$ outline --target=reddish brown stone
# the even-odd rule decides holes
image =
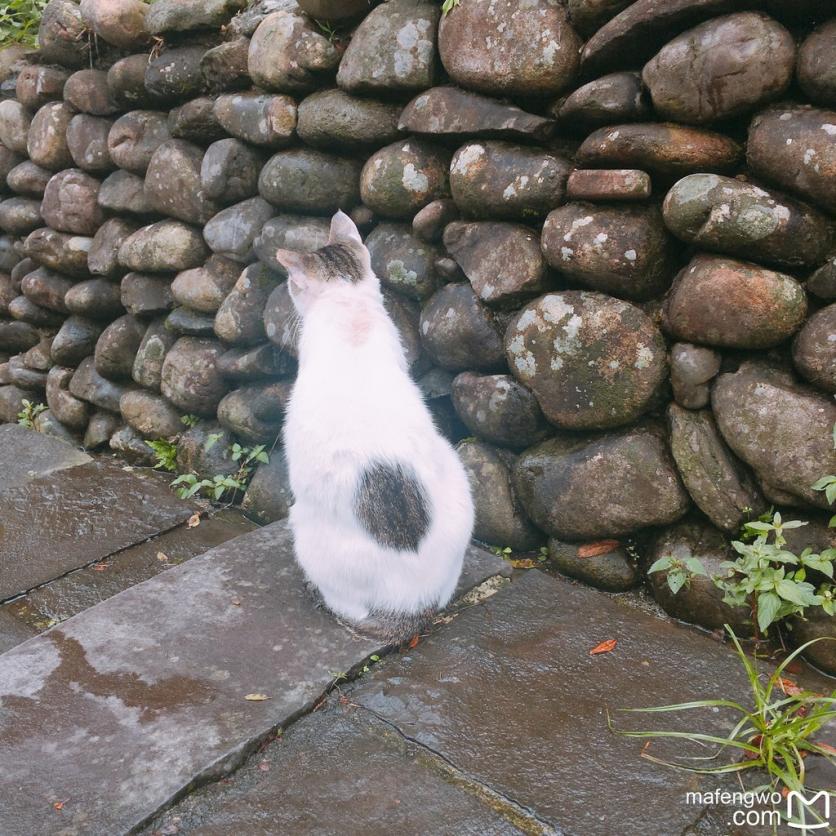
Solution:
[[[604,201],[641,200],[647,199],[651,193],[651,181],[649,175],[645,172],[633,169],[621,169],[605,170],[588,169],[575,171],[570,174],[567,185],[567,196],[574,200]]]
[[[767,348],[778,344],[793,334],[803,322],[807,312],[807,301],[803,288],[794,278],[750,263],[709,255],[698,255],[677,276],[665,304],[663,315],[666,330],[678,339],[733,348]]]
[[[531,96],[557,94],[571,82],[577,72],[580,38],[571,26],[562,5],[547,0],[532,0],[524,5],[515,0],[468,0],[456,6],[442,18],[439,29],[439,50],[442,62],[452,80],[464,87],[490,94]]]
[[[693,172],[725,172],[733,169],[741,158],[741,148],[735,141],[715,132],[672,124],[641,123],[621,125],[600,129],[591,134],[578,149],[576,162],[585,167],[634,167],[663,175],[677,178]]]

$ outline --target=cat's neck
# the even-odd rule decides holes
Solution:
[[[394,361],[405,368],[403,350],[396,328],[386,312],[382,297],[379,292],[360,294],[348,292],[343,294],[333,293],[318,300],[306,314],[302,327],[300,346],[300,360],[304,362],[317,356],[353,358],[363,355],[373,356],[381,362]]]

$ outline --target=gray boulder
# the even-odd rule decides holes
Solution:
[[[127,269],[140,272],[176,272],[198,266],[204,262],[209,253],[201,235],[197,229],[175,220],[165,220],[141,228],[126,239],[120,247],[118,256],[120,264]]]
[[[785,267],[814,266],[820,264],[828,253],[831,242],[830,223],[823,215],[807,205],[782,195],[736,179],[712,174],[694,174],[679,180],[666,195],[662,209],[666,226],[678,237],[700,248]]]
[[[540,242],[536,233],[528,227],[516,224],[488,221],[471,222],[455,221],[445,227],[443,239],[445,247],[461,268],[480,300],[489,305],[502,308],[516,307],[521,302],[544,291],[548,285],[547,266],[540,249]]]
[[[663,337],[650,318],[636,306],[598,293],[567,291],[546,295],[526,306],[510,321],[505,334],[505,348],[510,369],[519,381],[533,391],[546,417],[561,428],[582,429],[615,427],[634,420],[647,410],[667,371],[666,352]]]
[[[514,472],[514,481],[522,503],[533,522],[551,535],[560,539],[575,540],[622,536],[644,528],[671,524],[681,517],[689,508],[689,497],[681,483],[660,428],[649,423],[605,435],[583,436],[563,434],[521,453]]]
[[[254,84],[262,89],[294,94],[305,93],[314,90],[321,82],[323,74],[336,69],[340,62],[340,53],[334,45],[322,32],[311,19],[299,14],[278,11],[266,16],[259,24],[250,41],[248,59],[248,72]]]
[[[832,429],[836,419],[836,406],[832,399],[809,387],[795,383],[789,374],[761,362],[750,361],[743,364],[737,372],[720,375],[712,390],[712,407],[719,429],[730,448],[754,470],[762,486],[768,486],[817,507],[828,508],[829,504],[822,492],[812,490],[810,486],[824,475],[836,472],[836,451],[833,446]]]
[[[161,386],[162,394],[177,407],[186,413],[204,416],[214,416],[218,405],[227,391],[227,384],[216,367],[217,360],[223,352],[222,346],[215,340],[184,336],[179,339],[166,354],[162,367]]]
[[[201,188],[200,172],[204,153],[201,148],[185,141],[176,139],[167,141],[158,146],[150,159],[145,177],[145,196],[153,210],[189,223],[204,224],[221,208],[207,197]]]
[[[381,149],[369,158],[363,167],[360,182],[360,193],[364,204],[374,212],[387,217],[410,219],[419,210],[431,201],[450,196],[448,177],[450,154],[446,149],[421,139],[408,139],[396,142]]]
[[[780,96],[789,87],[795,64],[795,44],[792,35],[780,24],[763,13],[743,11],[738,13],[712,19],[683,33],[671,41],[644,67],[642,78],[650,92],[655,110],[663,119],[696,124],[706,123],[744,113]]]
[[[474,527],[474,536],[477,540],[503,548],[507,547],[519,551],[532,551],[544,542],[545,537],[529,520],[516,495],[511,476],[516,459],[514,454],[478,441],[464,440],[456,448],[469,480],[473,496],[476,515]]]
[[[735,535],[744,521],[756,518],[767,509],[767,505],[754,482],[741,464],[732,454],[723,441],[709,410],[693,411],[671,404],[668,409],[668,420],[671,450],[679,472],[691,497],[695,503],[717,527]]]
[[[452,402],[458,415],[469,431],[479,438],[502,447],[517,449],[528,447],[543,441],[554,432],[545,419],[534,395],[509,375],[490,375],[466,371],[459,374],[452,381]]]
[[[365,94],[388,93],[392,91],[417,90],[432,86],[434,80],[436,55],[436,35],[440,13],[438,6],[423,0],[391,0],[371,11],[356,29],[340,63],[337,79],[338,86],[349,92]]]
[[[470,284],[465,283],[443,285],[427,302],[422,309],[420,321],[420,335],[425,350],[435,364],[450,371],[475,370],[495,371],[504,368],[504,355],[502,341],[502,330],[493,312],[479,301]]]

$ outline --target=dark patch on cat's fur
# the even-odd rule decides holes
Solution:
[[[383,546],[395,549],[417,552],[420,542],[427,532],[430,524],[428,506],[425,490],[411,470],[400,465],[373,463],[364,470],[360,478],[354,501],[354,509],[358,520],[370,536]]]
[[[340,278],[355,283],[361,281],[363,274],[363,266],[351,246],[344,244],[330,244],[316,251],[322,270],[322,278],[329,280]]]

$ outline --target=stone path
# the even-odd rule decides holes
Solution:
[[[741,697],[747,692],[746,679],[732,651],[704,635],[637,610],[601,593],[532,571],[478,605],[468,608],[410,651],[387,660],[331,700],[326,710],[304,719],[260,753],[229,781],[200,789],[155,821],[146,834],[307,833],[561,833],[587,836],[712,835],[756,832],[730,826],[732,810],[686,803],[686,792],[737,788],[733,780],[720,781],[660,767],[640,757],[644,742],[611,733],[605,715],[609,709],[623,727],[632,721],[616,709],[722,696]],[[698,730],[711,734],[726,728],[723,716],[702,714]],[[591,657],[588,650],[608,637],[619,640],[614,652]],[[691,753],[686,750],[674,751],[657,742],[652,747],[657,757]],[[685,728],[681,719],[668,717],[664,726]]]
[[[0,795],[6,800],[0,809],[0,833],[121,833],[137,827],[196,780],[214,778],[236,767],[265,735],[310,709],[332,683],[381,648],[374,642],[354,635],[312,605],[292,558],[291,541],[285,524],[279,523],[245,534],[105,600],[0,656]],[[460,589],[465,590],[506,569],[501,560],[474,548],[469,554]],[[142,502],[137,495],[128,518],[145,527],[152,515],[143,511],[158,496],[150,486]],[[64,471],[50,483],[49,496],[60,495],[65,484],[81,485],[77,474],[90,463]],[[96,544],[106,538],[96,533],[74,539],[76,553],[97,557]],[[6,504],[7,526],[16,524],[26,509]],[[90,471],[90,489],[111,477],[99,469]],[[174,518],[192,507],[173,499]],[[266,700],[246,700],[248,694],[266,694]],[[68,798],[59,813],[52,805]],[[34,601],[51,591],[30,594]],[[63,531],[50,532],[60,541]]]
[[[3,534],[42,519],[31,512],[73,487],[103,490],[99,517],[88,528],[76,526],[71,561],[33,550],[0,562],[7,588],[25,589],[35,576],[48,580],[0,607],[0,833],[16,836],[111,836],[122,833],[170,834],[405,833],[711,836],[766,831],[730,826],[731,809],[687,803],[685,793],[737,786],[667,769],[641,758],[643,742],[614,734],[607,727],[607,710],[624,726],[643,724],[616,709],[719,696],[745,698],[748,686],[734,654],[711,637],[634,606],[630,596],[611,596],[534,570],[509,577],[508,564],[479,549],[470,549],[456,604],[416,646],[383,656],[375,642],[353,634],[312,604],[293,561],[291,538],[284,522],[258,529],[235,512],[223,512],[191,529],[180,522],[193,507],[167,494],[153,474],[75,458],[66,450],[51,451],[66,467],[51,467],[33,439],[14,430],[18,450],[31,449],[16,466],[16,482],[0,492]],[[69,552],[68,517],[55,514],[36,547]],[[699,716],[699,731],[723,731],[725,718],[721,714]],[[803,679],[812,688],[832,690],[832,683],[809,672]],[[589,649],[609,638],[618,642],[610,653],[592,656]],[[689,753],[655,742],[651,753],[663,757]],[[833,786],[836,775],[818,765],[818,786]],[[121,484],[128,487],[130,503],[114,514]],[[134,544],[98,559],[114,542]],[[668,717],[663,725],[684,728],[682,718]]]

